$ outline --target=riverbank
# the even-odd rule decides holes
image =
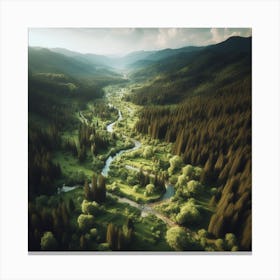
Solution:
[[[124,193],[120,192],[118,193],[125,196],[123,197],[116,195],[117,192],[116,189],[112,191],[114,193],[107,192],[107,195],[115,198],[121,203],[128,203],[129,205],[138,209],[141,211],[141,216],[146,216],[149,214],[157,216],[158,218],[162,220],[170,226],[177,225],[173,222],[168,218],[161,214],[157,211],[153,209],[152,204],[147,204],[139,203],[129,198],[134,198],[134,196]],[[107,178],[112,162],[118,158],[125,153],[136,151],[142,147],[141,143],[137,140],[129,137],[125,135],[121,135],[122,138],[126,138],[130,141],[134,143],[134,147],[126,149],[122,149],[118,151],[113,155],[109,154],[108,158],[106,160],[103,168],[101,174]],[[142,201],[160,202],[170,198],[174,195],[174,187],[170,184],[166,184],[166,191],[161,195],[149,198],[142,197]],[[117,110],[118,110],[118,119],[115,121],[107,125],[106,128],[107,132],[112,133],[114,132],[114,126],[120,122],[125,120],[121,111],[116,106],[113,102],[114,102],[114,98],[111,98],[111,102],[109,106]],[[74,186],[72,187],[63,185],[63,187],[58,189],[58,192],[67,192],[79,187],[81,186]],[[81,112],[79,114],[80,120],[88,125],[88,121]],[[129,115],[128,117],[132,115],[132,109],[128,109]],[[140,172],[140,170],[134,169],[135,172]],[[123,91],[123,89],[120,90]]]

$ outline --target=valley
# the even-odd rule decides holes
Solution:
[[[251,249],[251,53],[250,38],[232,37],[226,41],[212,46],[142,53],[128,56],[122,62],[103,57],[84,55],[61,50],[29,49],[29,188],[28,220],[29,226],[29,251],[178,251],[246,251]],[[118,63],[127,63],[124,70],[114,68]]]

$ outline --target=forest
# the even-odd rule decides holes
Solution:
[[[116,58],[72,52],[68,50],[28,47],[28,251],[248,251],[252,250],[252,104],[251,37],[231,37],[220,43],[206,46],[131,53],[121,58]]]
[[[250,227],[246,226],[251,218],[251,105],[251,80],[245,80],[240,84],[222,89],[213,96],[209,97],[194,97],[175,107],[150,107],[144,108],[141,112],[140,120],[136,123],[136,129],[140,132],[165,141],[174,143],[173,148],[173,153],[180,156],[186,164],[204,167],[200,178],[201,182],[208,186],[215,186],[217,189],[210,202],[217,205],[217,212],[212,216],[207,230],[216,236],[222,236],[227,232],[232,232],[239,237],[244,248],[250,248],[250,238],[251,234]]]

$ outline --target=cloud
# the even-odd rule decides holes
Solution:
[[[210,33],[211,31],[212,37],[210,41],[213,43],[218,43],[227,39],[232,36],[244,36],[246,37],[251,36],[251,29],[245,28],[237,28],[239,29],[231,28],[211,28]]]
[[[84,53],[111,54],[122,54],[142,50],[151,50],[169,48],[178,48],[191,45],[195,46],[206,45],[220,42],[231,36],[251,36],[251,28],[33,28],[29,30],[29,45],[34,46],[39,46],[51,48],[58,47],[65,48]]]

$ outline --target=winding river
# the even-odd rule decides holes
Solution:
[[[123,203],[127,203],[131,206],[137,208],[142,211],[141,212],[141,216],[145,216],[149,214],[152,214],[156,216],[162,220],[170,226],[172,226],[176,225],[173,221],[168,218],[157,211],[153,208],[152,207],[153,203],[144,204],[140,204],[134,201],[127,198],[121,197],[108,193],[106,193],[110,196],[116,198],[119,202]],[[138,149],[141,147],[141,143],[134,139],[130,139],[134,142],[134,147],[132,148],[122,150],[117,153],[113,156],[108,157],[102,170],[102,175],[104,176],[108,176],[108,171],[109,173],[111,163],[119,156],[124,153],[127,152],[133,151]],[[166,183],[166,191],[163,195],[157,202],[160,202],[167,199],[171,198],[174,194],[175,193],[174,186],[169,183]],[[121,113],[119,109],[118,111],[119,116],[116,121],[108,125],[107,126],[107,131],[111,133],[113,132],[113,127],[117,122],[122,120],[123,118]],[[140,170],[139,169],[129,165],[124,166],[128,169],[133,170],[139,172]]]
[[[134,146],[135,147],[123,150],[122,150],[118,152],[113,156],[109,156],[106,161],[101,173],[104,176],[108,176],[108,174],[110,167],[111,164],[114,160],[116,158],[122,154],[126,152],[128,152],[136,150],[141,147],[141,143],[139,141],[132,139]]]
[[[148,214],[152,214],[156,216],[170,226],[174,226],[177,225],[173,221],[156,210],[152,207],[154,203],[141,204],[127,198],[118,196],[107,192],[107,195],[117,199],[117,201],[122,203],[126,203],[133,207],[138,208],[141,212],[141,216],[147,216]],[[136,150],[141,147],[141,143],[135,139],[131,139],[135,147],[121,150],[114,155],[108,157],[102,170],[101,174],[107,178],[111,163],[119,156],[124,153]],[[175,191],[174,186],[169,183],[166,183],[166,191],[158,201],[154,202],[157,203],[170,198],[174,195]],[[112,134],[114,125],[119,121],[123,120],[122,112],[118,109],[118,119],[115,121],[107,125],[106,130]],[[63,185],[63,188],[58,188],[58,192],[68,192],[80,186],[75,186],[71,187]],[[126,165],[125,168],[139,172],[139,169],[132,166]],[[80,116],[85,123],[89,121],[84,117],[82,113],[80,113]]]
[[[138,141],[134,139],[132,139],[130,140],[134,143],[134,147],[133,148],[125,149],[121,150],[118,152],[113,156],[109,156],[106,161],[101,173],[104,176],[108,176],[108,171],[109,173],[111,163],[119,156],[124,153],[136,150],[141,147],[141,143]],[[106,130],[111,133],[113,132],[113,128],[115,124],[119,121],[123,120],[122,114],[120,110],[118,110],[118,119],[110,124],[108,126],[107,124]]]

